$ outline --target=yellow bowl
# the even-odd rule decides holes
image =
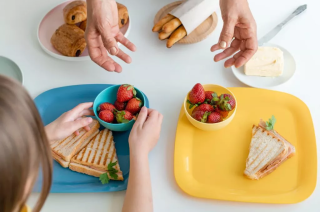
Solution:
[[[224,121],[217,123],[203,123],[196,120],[191,116],[193,108],[189,110],[189,105],[187,102],[188,97],[189,93],[187,95],[184,101],[184,108],[186,115],[188,119],[191,123],[192,124],[199,129],[207,131],[212,131],[221,129],[229,124],[235,116],[237,108],[237,103],[236,98],[232,92],[228,89],[224,87],[217,85],[209,84],[205,84],[207,85],[203,85],[205,91],[213,91],[217,93],[218,95],[225,94],[231,94],[234,98],[236,102],[236,105],[234,109],[230,113],[229,111],[228,117],[224,119]]]

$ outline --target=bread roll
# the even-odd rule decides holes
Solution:
[[[66,56],[73,57],[77,57],[81,55],[84,50],[86,46],[86,42],[84,36],[84,31],[75,25],[71,25],[65,24],[61,26],[54,32],[54,33],[51,38],[51,42],[54,48],[62,54]]]
[[[127,8],[123,5],[119,3],[117,3],[118,11],[118,22],[119,28],[121,28],[128,22],[129,16]]]
[[[159,39],[162,40],[167,39],[172,33],[171,32],[169,33],[163,32],[163,31],[159,33]]]
[[[173,19],[167,23],[162,27],[162,31],[163,31],[167,33],[172,32],[176,29],[182,24],[180,20],[177,18],[175,18]]]
[[[74,1],[70,3],[63,9],[64,20],[66,24],[74,24],[79,23],[87,19],[87,6],[85,1]]]
[[[153,32],[157,32],[161,30],[164,24],[165,24],[171,20],[175,18],[175,17],[169,14],[167,14],[167,15],[157,22],[154,26],[152,30]]]
[[[187,35],[187,33],[183,25],[181,26],[175,31],[174,31],[170,37],[167,42],[167,47],[170,48],[177,42],[183,38]]]

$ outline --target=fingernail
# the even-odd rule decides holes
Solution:
[[[116,47],[112,47],[109,51],[109,52],[111,55],[115,55],[117,52],[117,51]]]
[[[222,48],[226,48],[227,44],[225,41],[221,41],[220,44],[221,49]]]
[[[141,112],[146,112],[147,108],[144,106],[141,108]]]

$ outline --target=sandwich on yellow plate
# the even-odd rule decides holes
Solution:
[[[70,162],[71,158],[75,155],[88,144],[93,137],[99,133],[99,129],[100,125],[98,121],[94,119],[90,125],[89,124],[90,129],[91,130],[87,131],[84,129],[79,130],[79,135],[77,135],[77,136],[73,134],[66,138],[61,140],[55,141],[50,144],[52,152],[53,158],[62,166],[66,168],[68,167]]]
[[[259,125],[257,126],[254,125],[252,129],[252,138],[250,146],[250,150],[249,155],[246,162],[246,168],[244,173],[247,177],[254,180],[258,180],[274,171],[278,167],[289,158],[293,156],[295,152],[295,147],[278,133],[273,129],[276,120],[274,116],[267,122],[261,120]]]
[[[115,180],[123,180],[123,175],[119,165],[112,133],[109,129],[104,129],[91,140],[86,147],[82,149],[79,153],[72,158],[69,167],[71,170],[100,178],[100,179],[103,184],[108,183],[110,179]]]

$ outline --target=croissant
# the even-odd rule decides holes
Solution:
[[[63,10],[63,14],[65,23],[70,24],[74,24],[79,23],[87,19],[87,6],[85,1],[74,1],[65,6],[65,7]]]
[[[121,28],[128,22],[129,16],[128,11],[126,7],[126,6],[123,5],[119,3],[117,3],[118,11],[118,20],[119,28]]]
[[[81,55],[84,50],[86,46],[86,42],[84,36],[84,31],[75,25],[71,25],[65,24],[61,26],[54,32],[54,33],[51,38],[51,42],[54,48],[62,54],[66,56],[73,57],[77,57]]]

